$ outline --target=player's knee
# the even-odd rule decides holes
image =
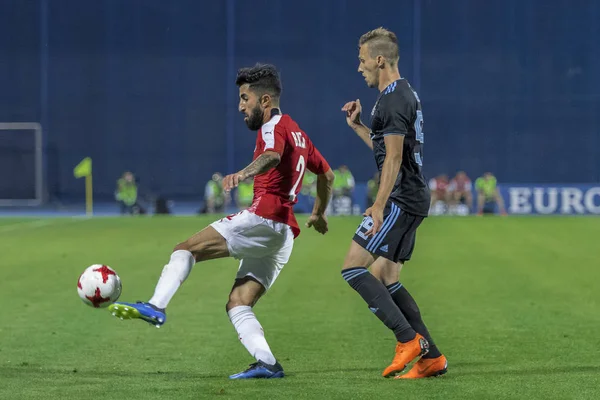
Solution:
[[[398,272],[390,269],[382,269],[379,273],[378,279],[386,286],[388,286],[398,282],[399,280],[399,276]]]
[[[192,248],[192,246],[187,242],[183,242],[178,244],[174,247],[173,252],[175,252],[179,250],[184,250],[190,252],[194,258],[194,262],[199,262],[199,254],[196,248]]]
[[[173,252],[180,250],[191,251],[191,246],[186,242],[181,242],[174,247]]]
[[[343,272],[349,269],[360,267],[368,268],[371,264],[367,262],[361,257],[357,256],[354,252],[350,251],[343,263],[341,268],[342,272]]]

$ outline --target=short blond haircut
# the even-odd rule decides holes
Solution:
[[[374,58],[380,55],[384,57],[391,65],[396,65],[399,60],[399,54],[398,41],[396,35],[392,32],[382,27],[379,27],[362,35],[359,40],[359,47],[368,44],[369,52],[370,56]]]

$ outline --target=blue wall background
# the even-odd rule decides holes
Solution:
[[[260,61],[274,63],[280,68],[284,87],[282,108],[298,121],[333,165],[348,164],[359,181],[368,180],[375,168],[370,152],[346,126],[340,107],[350,99],[360,98],[368,111],[378,93],[365,87],[357,69],[357,40],[363,32],[381,25],[398,33],[401,53],[400,72],[416,87],[423,102],[425,121],[425,171],[428,177],[464,169],[473,177],[491,169],[502,182],[600,182],[600,2],[592,0],[512,0],[496,1],[458,0],[384,0],[369,4],[356,0],[286,2],[273,0],[203,2],[194,0],[0,0],[0,122],[40,122],[43,126],[46,188],[50,198],[75,199],[83,197],[82,184],[73,178],[72,167],[85,156],[93,157],[96,197],[112,197],[115,181],[124,169],[133,170],[148,189],[176,198],[201,198],[205,182],[214,171],[232,172],[250,161],[255,139],[237,112],[237,89],[234,83],[236,69]]]

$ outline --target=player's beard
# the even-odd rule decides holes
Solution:
[[[245,119],[246,124],[250,130],[254,131],[258,131],[261,127],[264,124],[262,123],[263,117],[263,111],[259,104],[253,109],[252,110],[250,116],[248,116],[246,120]]]
[[[377,71],[374,71],[370,78],[367,82],[368,87],[373,88],[377,88],[379,85],[379,70],[375,70]]]

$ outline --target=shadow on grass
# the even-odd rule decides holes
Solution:
[[[558,365],[556,366],[543,366],[537,367],[523,366],[518,368],[510,367],[502,368],[501,366],[492,368],[488,368],[480,370],[471,369],[467,370],[458,370],[455,374],[462,376],[486,376],[490,375],[503,376],[508,376],[512,375],[517,376],[546,375],[566,374],[589,373],[600,373],[600,365]]]
[[[0,366],[0,375],[4,378],[21,377],[25,374],[39,375],[45,378],[68,376],[72,379],[76,377],[87,378],[94,378],[115,376],[121,378],[162,378],[170,380],[223,379],[237,371],[233,370],[227,373],[192,371],[154,371],[95,369],[86,369],[45,367],[38,365],[20,364],[12,366]],[[444,378],[467,376],[486,376],[490,375],[507,376],[553,375],[560,374],[593,373],[600,374],[600,365],[579,365],[571,366],[565,365],[532,367],[524,366],[520,367],[508,366],[503,368],[501,363],[491,362],[459,362],[449,365],[449,372]],[[381,373],[381,367],[370,367],[330,369],[332,368],[295,369],[285,373],[287,377],[297,377],[319,375],[329,375],[328,380],[337,374],[341,378],[347,378],[346,374],[364,374],[365,377],[374,378]]]
[[[78,377],[85,378],[92,378],[116,376],[120,378],[165,378],[170,380],[217,379],[228,378],[229,375],[240,371],[234,370],[220,373],[216,372],[186,371],[162,371],[160,370],[152,371],[105,369],[88,369],[47,367],[37,364],[28,364],[24,363],[10,366],[0,366],[0,376],[5,378],[14,377],[21,377],[25,374],[34,375],[39,375],[47,378],[64,376],[70,379]],[[363,373],[367,376],[373,377],[380,374],[382,368],[376,367],[362,367],[360,368],[349,368],[325,369],[321,368],[309,369],[296,369],[286,371],[286,377],[296,377],[329,374],[338,374],[341,378],[346,374]]]

